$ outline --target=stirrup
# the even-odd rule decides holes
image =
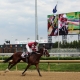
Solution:
[[[28,55],[24,55],[25,58],[30,56],[28,56]]]

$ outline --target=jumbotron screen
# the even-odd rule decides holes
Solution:
[[[48,20],[48,36],[52,36],[63,35],[70,35],[74,34],[72,35],[76,34],[80,34],[80,12],[71,12],[69,13],[64,13],[55,15],[57,16],[53,15],[49,15],[47,16]]]

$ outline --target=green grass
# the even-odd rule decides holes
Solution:
[[[50,64],[51,71],[60,71],[65,72],[63,71],[72,72],[79,72],[80,70],[80,64],[78,63],[60,63],[58,64]]]
[[[50,63],[50,71],[52,71],[59,72],[57,71],[62,72],[66,72],[64,71],[69,72],[80,72],[80,63]],[[48,64],[46,63],[40,63],[39,66],[40,70],[44,71],[48,71]],[[25,63],[19,63],[17,64],[18,70],[24,70],[26,68],[27,64]],[[8,64],[6,63],[0,63],[0,70],[5,70],[6,69]],[[36,70],[36,68],[33,64],[33,66],[32,66],[27,70]],[[16,66],[15,66],[10,70],[16,70]]]
[[[42,60],[59,60],[57,59],[62,60],[80,60],[80,57],[55,57],[53,56],[49,57],[45,57],[43,56],[39,59]],[[5,60],[10,56],[3,56],[5,57],[1,56],[0,55],[0,60]]]
[[[59,71],[64,72],[66,71],[71,72],[80,72],[80,63],[50,63],[50,71],[52,71],[59,72],[57,71],[61,72]],[[48,69],[48,63],[40,63],[39,66],[40,70],[44,71],[48,71],[49,67]],[[80,60],[80,57],[59,57],[60,60]],[[26,68],[27,64],[25,63],[19,63],[17,64],[18,70],[24,70]],[[5,70],[7,68],[8,64],[9,63],[0,63],[0,71],[3,70]],[[56,60],[59,58],[57,57],[48,57],[50,58],[41,57],[42,60]],[[27,70],[36,70],[36,68],[33,64],[33,66],[32,66]],[[15,66],[10,70],[16,70],[16,66]],[[8,58],[7,57],[3,57],[3,58],[4,59]],[[2,58],[2,57],[0,57],[1,60]]]

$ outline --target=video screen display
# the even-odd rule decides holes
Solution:
[[[70,13],[57,14],[56,16],[54,15],[48,15],[48,36],[57,36],[59,32],[59,35],[65,35],[78,34],[80,33],[80,12],[72,12]]]

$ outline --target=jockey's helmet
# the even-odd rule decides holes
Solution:
[[[67,18],[67,15],[65,14],[63,14],[63,18]]]

